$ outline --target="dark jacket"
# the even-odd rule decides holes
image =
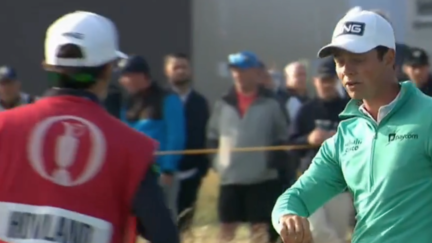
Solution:
[[[108,93],[106,98],[103,103],[104,106],[107,111],[112,115],[117,118],[120,118],[120,113],[123,99],[122,97],[122,93],[120,89],[117,85],[113,84],[110,84],[108,89]]]
[[[206,149],[206,131],[205,131],[208,119],[209,119],[210,113],[207,100],[201,94],[194,90],[192,90],[188,95],[184,104],[185,119],[186,129],[186,141],[185,148],[186,150],[197,149]],[[209,166],[209,160],[207,155],[201,154],[195,155],[186,155],[180,160],[179,169],[181,171],[185,171],[196,168],[198,169],[198,174],[200,177],[205,176],[208,170]]]
[[[429,75],[428,81],[422,86],[418,88],[426,95],[432,97],[432,75]]]
[[[348,101],[348,99],[337,98],[330,101],[326,101],[316,98],[302,105],[294,122],[293,132],[290,138],[291,142],[296,144],[305,145],[309,144],[308,139],[309,134],[316,128],[319,126],[324,129],[329,130],[336,130],[339,122],[340,122],[339,114],[343,111]],[[306,169],[319,149],[311,149],[309,150],[301,150],[297,151],[298,156],[302,158],[305,162],[300,169]]]

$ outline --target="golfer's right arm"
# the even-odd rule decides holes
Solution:
[[[278,199],[272,213],[272,224],[279,233],[281,229],[279,222],[282,216],[290,214],[297,215],[303,217],[308,217],[332,198],[346,189],[346,185],[339,162],[338,156],[336,153],[336,146],[335,142],[337,134],[324,142],[309,168],[292,187],[283,193]]]

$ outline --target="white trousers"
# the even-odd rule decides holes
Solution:
[[[345,243],[347,234],[349,231],[350,225],[353,209],[353,203],[351,197],[349,193],[344,193],[335,197],[309,217],[310,226],[314,242],[315,243]]]

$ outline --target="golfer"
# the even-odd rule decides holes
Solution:
[[[432,99],[424,95],[409,81],[398,84],[394,68],[395,58],[395,40],[393,28],[387,20],[374,12],[362,10],[348,15],[339,21],[334,31],[331,44],[324,47],[318,53],[319,57],[334,56],[338,76],[352,99],[340,116],[344,119],[340,124],[336,134],[325,142],[304,175],[277,200],[272,215],[273,224],[281,236],[285,243],[309,243],[312,239],[307,218],[318,208],[335,196],[346,190],[352,193],[357,214],[357,222],[352,239],[352,243],[405,243],[409,242],[422,243],[432,243],[432,115]]]

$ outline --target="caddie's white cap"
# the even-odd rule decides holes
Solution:
[[[105,64],[118,58],[126,58],[127,56],[118,50],[118,35],[117,30],[113,22],[107,18],[94,13],[82,11],[78,11],[64,15],[58,19],[48,28],[45,41],[45,63],[49,65],[58,66],[83,67],[96,67]],[[80,47],[83,54],[84,58],[75,59],[65,58],[57,58],[58,48],[66,44],[74,44]]]
[[[370,11],[363,10],[359,11],[353,11],[342,18],[337,24],[333,33],[331,44],[325,46],[319,50],[318,57],[323,58],[332,55],[332,49],[337,48],[342,49],[354,53],[365,53],[379,46],[383,46],[395,50],[395,37],[393,28],[388,20],[387,20],[378,14]]]

